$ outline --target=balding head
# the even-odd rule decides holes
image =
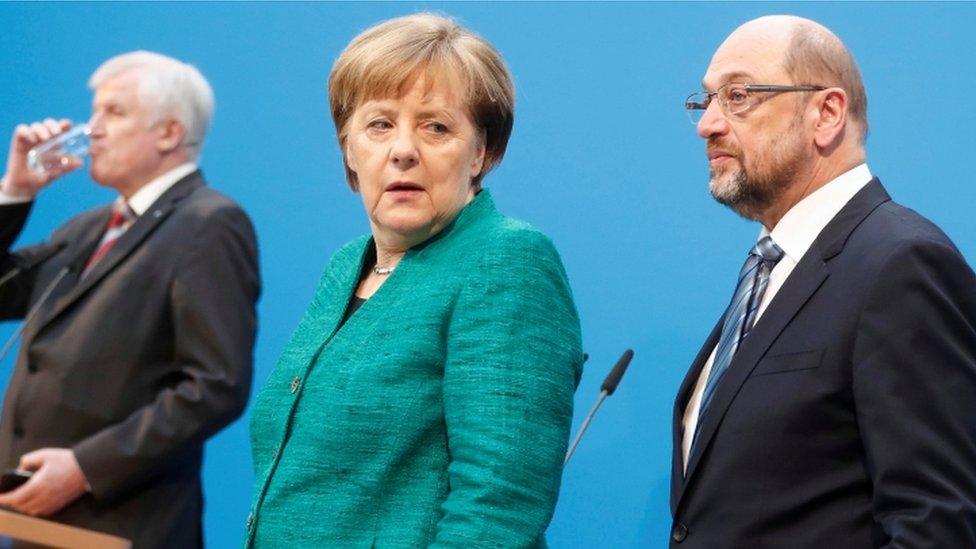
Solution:
[[[853,135],[862,146],[868,133],[867,109],[867,97],[859,70],[853,57],[840,39],[826,27],[809,19],[786,15],[773,15],[758,18],[743,24],[730,35],[716,53],[716,57],[731,44],[733,51],[761,50],[769,61],[777,63],[792,79],[792,83],[798,85],[818,85],[843,88],[848,97],[847,119],[853,126]]]
[[[703,80],[706,100],[697,127],[698,134],[706,140],[711,172],[710,190],[716,199],[746,217],[759,219],[770,229],[799,200],[865,160],[863,143],[867,128],[865,94],[858,70],[846,48],[834,34],[815,22],[793,16],[769,16],[750,21],[736,29],[717,50]]]

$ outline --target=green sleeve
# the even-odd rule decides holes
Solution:
[[[554,512],[572,416],[573,395],[582,367],[579,321],[563,267],[553,246],[542,234],[528,230],[506,235],[505,241],[485,247],[468,283],[460,291],[447,328],[447,356],[444,375],[444,409],[450,457],[448,469],[450,492],[442,506],[442,515],[433,547],[530,547],[544,544],[544,532]]]

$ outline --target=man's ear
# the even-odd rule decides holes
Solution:
[[[816,105],[818,114],[816,124],[814,128],[815,142],[819,149],[828,149],[843,137],[846,126],[846,118],[849,105],[847,95],[843,89],[832,87],[817,93],[818,97]]]
[[[159,123],[159,138],[157,142],[157,147],[160,152],[171,152],[183,144],[186,135],[186,131],[182,123],[174,119],[168,119]]]

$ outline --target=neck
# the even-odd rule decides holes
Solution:
[[[807,170],[797,176],[772,205],[757,216],[756,220],[760,221],[767,230],[771,231],[778,223],[795,205],[839,176],[859,165],[865,161],[863,153],[846,155],[842,158],[828,158],[818,157],[818,161]]]
[[[163,157],[155,167],[137,179],[124,185],[120,185],[116,188],[123,197],[127,201],[137,192],[145,186],[160,176],[181,165],[190,161],[189,156],[182,151],[178,151]]]
[[[376,242],[376,266],[382,268],[388,268],[395,267],[407,252],[405,248],[390,247],[382,245],[377,239]]]
[[[390,269],[395,268],[406,253],[406,248],[384,245],[382,240],[374,237],[374,241],[376,248],[376,263],[374,267],[382,269]],[[363,299],[368,299],[382,286],[392,273],[388,272],[383,274],[376,273],[375,269],[367,269],[364,275],[359,282],[355,291],[356,296]]]

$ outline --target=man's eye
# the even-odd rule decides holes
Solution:
[[[748,94],[745,88],[733,88],[728,90],[727,95],[727,100],[730,104],[735,105],[739,105],[744,104],[748,97]]]

